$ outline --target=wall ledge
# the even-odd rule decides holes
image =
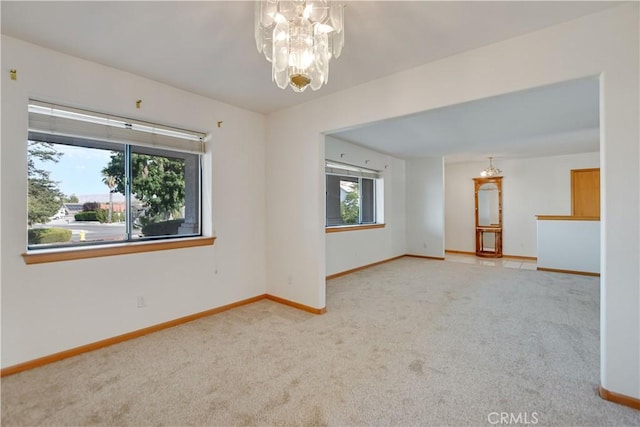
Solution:
[[[42,250],[23,253],[22,256],[26,265],[35,264],[101,257],[130,254],[193,247],[214,245],[216,237],[197,237],[195,238],[183,238],[159,241],[126,243],[104,246],[97,246],[78,248],[61,248],[57,250]]]
[[[325,233],[330,233],[343,232],[363,230],[372,229],[385,228],[385,224],[361,224],[357,225],[333,226],[325,227]]]
[[[600,217],[588,216],[574,216],[552,215],[536,215],[537,220],[541,221],[542,220],[552,220],[573,221],[600,221]]]

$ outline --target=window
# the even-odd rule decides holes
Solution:
[[[377,191],[382,189],[381,180],[379,172],[348,165],[327,161],[326,166],[326,227],[367,224],[374,224],[381,219],[381,211],[378,207],[380,197]]]
[[[33,101],[29,103],[28,167],[28,249],[92,245],[195,236],[201,236],[200,216],[201,208],[201,156],[204,145],[204,135],[146,123]]]

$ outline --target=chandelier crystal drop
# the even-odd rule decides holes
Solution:
[[[315,91],[328,81],[329,63],[331,58],[340,56],[344,43],[344,0],[257,0],[255,8],[255,38],[257,48],[272,65],[272,79],[280,89],[285,89],[289,84],[295,92],[302,92],[309,86]]]
[[[499,176],[503,173],[502,172],[501,170],[494,167],[492,162],[493,158],[494,157],[489,157],[489,167],[485,169],[480,173],[482,177],[490,177]]]

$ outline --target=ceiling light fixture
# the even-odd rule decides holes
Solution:
[[[342,0],[257,0],[255,11],[255,38],[257,48],[272,65],[272,79],[280,89],[285,89],[289,84],[295,92],[302,92],[309,86],[315,91],[328,81],[329,63],[331,58],[340,56],[344,43],[344,5]]]
[[[503,173],[502,172],[501,170],[494,167],[492,161],[493,157],[489,157],[489,163],[490,161],[489,167],[481,171],[480,175],[483,177],[490,177],[499,176]]]

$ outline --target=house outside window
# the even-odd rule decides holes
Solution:
[[[27,229],[29,250],[76,246],[119,244],[136,241],[201,236],[201,155],[204,151],[204,134],[30,100],[29,106],[28,163],[28,208]]]

